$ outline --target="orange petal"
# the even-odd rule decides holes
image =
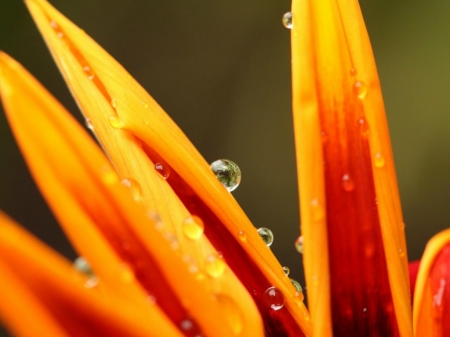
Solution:
[[[143,309],[105,289],[101,292],[83,287],[86,277],[76,272],[70,263],[33,237],[0,212],[0,273],[2,282],[0,308],[1,317],[10,330],[20,336],[105,336],[181,336],[157,311],[155,307],[149,304]],[[153,324],[148,324],[149,319],[153,320]]]
[[[220,251],[228,264],[250,292],[256,294],[254,298],[262,314],[266,329],[283,329],[293,335],[301,334],[299,327],[309,335],[308,314],[302,302],[295,295],[295,290],[276,259],[260,238],[255,229],[231,195],[224,189],[210,170],[209,166],[177,127],[150,96],[129,75],[116,61],[77,27],[42,0],[28,0],[27,4],[80,107],[93,126],[97,136],[109,155],[122,178],[136,182],[139,187],[138,199],[144,208],[157,211],[168,231],[174,234],[186,253],[198,260],[204,259],[205,252]],[[204,221],[206,235],[193,242],[183,234],[182,222],[193,213]],[[285,303],[283,310],[273,311],[264,301],[264,292],[271,286],[278,288],[283,295]],[[167,180],[161,179],[154,169],[157,162],[171,172]],[[143,142],[142,150],[139,142]]]
[[[414,300],[413,323],[415,336],[442,337],[450,335],[450,322],[448,318],[450,315],[450,228],[436,235],[428,242],[419,268],[414,295]]]
[[[294,118],[304,246],[304,260],[314,336],[369,335],[412,336],[408,273],[405,242],[402,224],[402,218],[392,155],[378,77],[369,41],[357,0],[295,0],[292,7],[293,23],[292,34],[293,96]]]
[[[166,233],[160,233],[160,223],[154,220],[152,214],[148,217],[141,207],[131,198],[104,156],[95,144],[66,111],[19,65],[4,54],[0,54],[2,85],[2,97],[10,123],[34,177],[52,209],[79,252],[91,262],[94,270],[105,284],[141,307],[149,295],[155,296],[158,305],[187,336],[198,334],[198,329],[209,335],[245,335],[251,332],[257,336],[263,334],[262,322],[250,297],[235,277],[218,256],[209,256],[204,268],[220,268],[220,275],[214,275],[210,281],[182,251],[176,251],[178,244]],[[28,119],[28,113],[33,108],[33,119]]]

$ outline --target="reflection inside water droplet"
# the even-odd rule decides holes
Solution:
[[[230,192],[234,191],[239,185],[241,180],[241,172],[238,166],[233,162],[229,160],[225,159],[221,159],[214,162],[210,165],[211,170],[226,189]]]
[[[274,238],[274,236],[271,230],[267,228],[263,227],[262,227],[257,230],[258,232],[258,233],[266,245],[269,247],[272,245]]]
[[[275,287],[269,287],[265,292],[263,296],[265,302],[267,306],[274,310],[278,310],[282,308],[284,306],[285,300],[283,295],[281,291]]]
[[[288,12],[284,14],[282,18],[282,22],[285,27],[289,29],[292,29],[293,27],[293,17],[291,12]]]

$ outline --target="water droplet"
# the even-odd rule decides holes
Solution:
[[[129,283],[133,281],[135,278],[134,272],[131,269],[131,268],[125,265],[122,268],[122,269],[119,276],[121,281],[125,283]]]
[[[304,299],[304,295],[302,291],[299,291],[295,292],[293,297],[294,301],[295,302],[299,305],[303,303]]]
[[[401,222],[401,229],[404,229],[406,226],[407,225],[403,222]]]
[[[94,127],[92,123],[90,118],[86,118],[85,120],[85,124],[88,129],[93,130],[94,130]]]
[[[369,127],[368,123],[364,118],[360,118],[358,121],[358,124],[360,132],[363,137],[368,137],[369,133]]]
[[[384,166],[385,164],[385,160],[384,156],[380,153],[377,153],[375,156],[374,163],[375,167],[380,168]]]
[[[398,249],[400,257],[404,257],[406,254],[405,250],[401,248]]]
[[[111,105],[115,110],[117,106],[117,103],[115,99],[113,98],[110,103],[111,103]]]
[[[147,102],[143,101],[142,100],[141,104],[143,107],[147,109],[149,106]]]
[[[349,192],[353,190],[354,188],[354,182],[351,178],[349,174],[344,174],[342,178],[342,187],[344,190],[345,191]]]
[[[130,191],[134,200],[136,201],[140,200],[141,194],[141,189],[139,183],[135,181],[135,180],[131,178],[127,178],[127,179],[122,180],[122,184],[130,189]]]
[[[208,275],[212,277],[216,278],[222,275],[225,270],[226,266],[226,264],[222,257],[217,254],[211,254],[206,258],[205,265],[205,269]]]
[[[200,238],[202,235],[204,231],[204,226],[203,222],[199,217],[195,216],[190,216],[184,220],[182,228],[183,228],[183,232],[185,236],[192,240],[196,240]]]
[[[85,65],[82,69],[84,73],[85,73],[89,80],[93,80],[95,76],[94,73],[89,66]]]
[[[447,281],[443,276],[439,281],[439,286],[434,293],[433,297],[432,310],[432,316],[436,319],[442,319],[444,308],[444,303],[443,299]]]
[[[322,143],[326,143],[328,140],[328,136],[326,132],[325,131],[321,131],[321,139]]]
[[[282,18],[282,22],[285,27],[289,29],[292,29],[293,27],[293,20],[292,13],[290,12],[288,12],[284,14]]]
[[[123,121],[116,115],[111,115],[109,118],[109,124],[114,128],[119,129],[123,127]]]
[[[282,269],[285,275],[288,276],[290,272],[290,269],[288,267],[284,266],[283,265]]]
[[[239,231],[238,233],[238,237],[240,241],[246,241],[247,237],[247,233],[243,231]]]
[[[194,326],[193,322],[189,319],[184,319],[184,320],[180,322],[180,326],[181,330],[186,331],[192,330]]]
[[[324,209],[322,205],[320,204],[319,200],[315,198],[315,199],[312,200],[310,204],[311,206],[311,212],[313,221],[319,221],[323,219],[324,215]]]
[[[297,251],[301,254],[303,254],[303,236],[299,236],[295,241],[295,247]]]
[[[350,69],[350,75],[352,76],[356,76],[357,72],[358,71],[354,68]]]
[[[85,258],[80,256],[75,259],[73,263],[73,267],[78,271],[88,276],[93,276],[94,274],[92,269],[89,263]]]
[[[170,176],[170,169],[169,165],[168,165],[164,163],[156,163],[155,166],[155,170],[157,171],[161,178],[166,179]]]
[[[84,287],[89,289],[93,288],[97,286],[99,282],[98,278],[96,276],[92,276],[87,279],[84,284]]]
[[[359,99],[364,99],[368,91],[367,85],[364,82],[360,81],[356,81],[353,88],[355,94],[356,94]]]
[[[281,291],[275,287],[269,287],[265,292],[263,296],[265,302],[267,306],[274,310],[278,310],[282,308],[284,306],[285,300],[283,295]]]
[[[147,119],[143,119],[143,121],[144,125],[148,126],[149,125],[149,121]]]
[[[302,292],[302,288],[298,281],[295,280],[291,278],[290,280],[294,287],[295,287],[297,293],[298,292]]]
[[[243,321],[243,316],[240,308],[232,298],[226,295],[222,294],[215,295],[215,297],[220,307],[221,311],[222,318],[224,317],[226,322],[232,331],[234,335],[238,336],[242,331],[244,322]]]
[[[234,190],[239,186],[241,179],[241,172],[238,166],[233,162],[229,160],[225,159],[221,159],[211,163],[210,167],[213,172],[225,188],[230,192]]]
[[[109,165],[106,165],[101,168],[100,169],[100,174],[103,182],[107,185],[112,185],[118,182],[118,177],[116,173]]]
[[[257,230],[258,232],[258,233],[266,245],[269,247],[272,245],[274,238],[274,236],[271,230],[264,227],[262,227]]]

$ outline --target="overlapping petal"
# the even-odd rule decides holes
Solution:
[[[292,57],[294,122],[298,160],[305,267],[314,336],[374,335],[391,336],[412,336],[408,272],[403,224],[392,155],[378,76],[369,41],[357,0],[328,0],[308,1],[294,0],[293,4]]]
[[[295,289],[268,247],[263,243],[253,226],[232,197],[211,172],[208,165],[184,135],[156,103],[115,60],[79,29],[43,0],[27,0],[27,4],[74,96],[102,145],[105,149],[122,179],[126,179],[134,189],[136,198],[144,209],[157,212],[168,234],[175,237],[184,254],[202,269],[206,257],[217,250],[252,295],[262,315],[268,334],[302,335],[299,325],[305,334],[309,335],[308,313],[302,302],[298,300]],[[183,233],[183,221],[193,215],[199,217],[205,225],[205,235],[192,240]],[[284,296],[284,306],[279,310],[274,310],[264,297],[264,292],[274,285]],[[221,285],[222,279],[218,278],[206,284],[209,288]],[[160,173],[166,176],[169,171],[168,179],[161,179]]]
[[[450,335],[450,322],[448,318],[450,317],[450,230],[445,230],[432,238],[427,245],[419,267],[414,295],[414,300],[413,323],[415,336],[442,337]]]
[[[156,335],[177,335],[196,336],[201,330],[205,335],[242,336],[250,333],[256,336],[263,335],[262,322],[250,296],[219,256],[206,262],[213,271],[213,277],[204,274],[203,269],[193,268],[192,262],[162,230],[153,213],[147,214],[133,199],[102,152],[78,124],[20,65],[4,54],[0,54],[1,96],[8,119],[33,176],[50,206],[77,250],[90,261],[95,272],[101,280],[99,287],[103,287],[139,310],[148,314],[147,325],[152,326]],[[160,325],[165,329],[179,332],[161,332]],[[32,110],[34,118],[29,118]]]

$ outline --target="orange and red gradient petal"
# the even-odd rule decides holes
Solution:
[[[357,0],[294,0],[292,8],[293,24],[291,35],[292,51],[294,126],[295,130],[302,222],[301,228],[304,240],[304,260],[313,332],[313,336],[345,336],[349,335],[412,336],[408,272],[405,242],[399,198],[392,154],[377,71],[359,5]]]
[[[308,313],[290,281],[284,274],[280,265],[229,192],[220,184],[205,161],[185,136],[144,89],[108,54],[83,32],[43,0],[27,0],[27,4],[75,98],[92,125],[95,133],[114,164],[121,177],[137,183],[139,191],[138,201],[146,209],[157,211],[166,228],[174,234],[180,244],[192,257],[205,258],[198,251],[211,251],[211,244],[220,252],[227,263],[252,295],[262,315],[268,334],[284,333],[288,335],[309,335]],[[205,234],[193,242],[183,234],[182,226],[184,219],[194,214],[203,221]],[[273,310],[273,306],[264,299],[264,292],[272,286],[276,287],[282,294],[284,305],[280,310]],[[163,177],[155,172],[155,163]]]
[[[159,320],[167,325],[173,324],[186,336],[196,336],[201,332],[206,335],[241,336],[251,333],[257,336],[263,335],[263,325],[252,299],[220,257],[216,255],[210,257],[205,263],[206,272],[213,275],[209,278],[183,254],[182,247],[162,230],[160,222],[156,221],[153,214],[147,214],[133,199],[126,187],[122,184],[103,153],[87,134],[50,94],[18,64],[5,54],[0,54],[1,95],[8,119],[33,176],[47,201],[77,250],[92,264],[93,269],[107,289],[113,291],[143,311],[161,309],[171,322],[164,317]],[[29,118],[29,111],[33,111],[33,119]],[[149,296],[156,304],[149,304]]]
[[[448,229],[438,234],[431,239],[427,245],[419,267],[414,295],[414,300],[413,323],[415,336],[440,337],[450,336],[450,322],[448,318],[450,317],[450,230]]]
[[[88,289],[82,285],[86,282],[86,276],[76,271],[70,263],[21,228],[0,211],[0,273],[2,282],[0,308],[2,320],[9,330],[19,336],[53,336],[57,337],[70,336],[171,336],[182,336],[160,315],[156,315],[150,310],[144,310],[107,289]]]

